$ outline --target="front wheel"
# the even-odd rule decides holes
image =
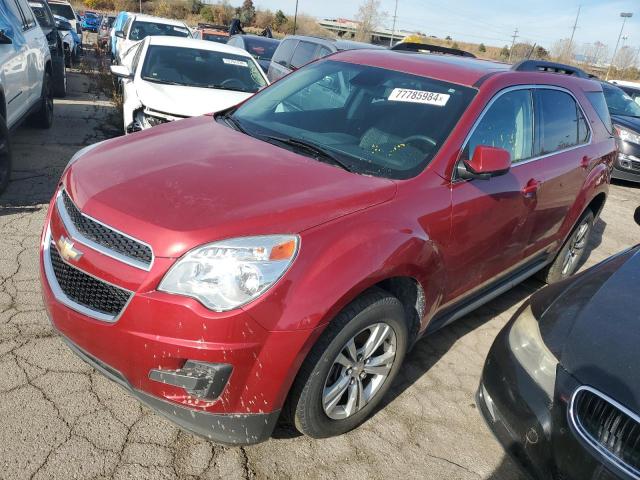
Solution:
[[[580,266],[584,258],[594,222],[594,215],[592,211],[588,210],[582,216],[552,263],[537,275],[541,280],[549,284],[563,280],[574,274]]]
[[[289,415],[300,432],[315,438],[323,438],[342,434],[360,425],[374,410],[390,387],[404,359],[408,342],[408,331],[403,307],[398,299],[378,288],[367,292],[346,307],[330,324],[307,356],[294,383],[288,401]]]
[[[8,186],[11,174],[12,164],[11,146],[10,143],[9,133],[5,119],[0,115],[0,195],[4,192]]]

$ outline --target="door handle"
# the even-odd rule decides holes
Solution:
[[[535,195],[542,184],[543,183],[533,178],[531,179],[530,179],[522,190],[522,194],[526,197],[529,198],[534,196]]]

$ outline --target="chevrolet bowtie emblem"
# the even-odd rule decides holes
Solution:
[[[56,243],[59,252],[62,257],[67,261],[77,261],[82,257],[83,253],[75,248],[74,247],[74,242],[62,235]]]

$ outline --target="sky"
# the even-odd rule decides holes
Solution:
[[[578,44],[599,41],[609,46],[611,53],[615,45],[622,25],[621,12],[631,12],[634,16],[627,20],[623,34],[629,37],[625,44],[635,48],[640,48],[640,0],[459,0],[455,1],[437,0],[398,0],[397,24],[401,29],[421,31],[428,35],[443,37],[449,35],[456,40],[499,46],[511,43],[511,36],[517,27],[519,36],[516,41],[526,41],[550,48],[556,39],[569,38],[580,4],[581,8],[574,40]],[[308,14],[318,18],[354,18],[363,0],[299,0],[299,12]],[[253,0],[256,7],[274,10],[281,9],[287,14],[294,14],[296,0]],[[381,10],[388,13],[384,26],[391,28],[395,0],[381,0]],[[242,0],[231,0],[234,7],[241,4]]]

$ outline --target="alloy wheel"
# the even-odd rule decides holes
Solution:
[[[396,335],[392,327],[385,323],[381,322],[369,326],[362,330],[348,341],[334,360],[325,381],[322,397],[322,405],[325,413],[330,419],[339,420],[350,417],[361,410],[373,399],[388,377],[396,357],[397,346]]]
[[[570,275],[574,271],[584,252],[587,242],[590,225],[588,220],[584,220],[578,227],[574,236],[570,241],[570,244],[563,262],[562,275]]]

